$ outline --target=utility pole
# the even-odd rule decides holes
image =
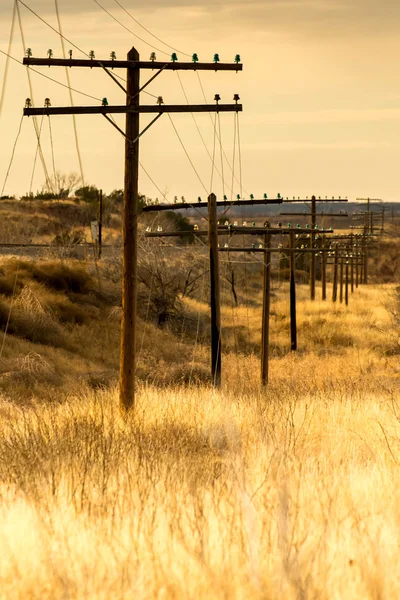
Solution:
[[[310,296],[311,300],[315,300],[316,273],[316,257],[313,251],[310,256]],[[310,246],[313,250],[315,246],[315,240],[316,214],[316,197],[312,195],[311,206],[311,223],[312,231],[310,235]]]
[[[343,301],[343,295],[344,275],[344,268],[343,255],[341,255],[340,260],[340,303],[344,302]]]
[[[103,191],[101,190],[99,191],[98,200],[98,259],[101,259],[102,251],[102,237],[103,215]]]
[[[348,260],[346,260],[345,269],[345,302],[346,306],[348,306],[349,300],[349,265]]]
[[[213,383],[215,387],[221,387],[221,324],[220,301],[219,255],[218,242],[218,232],[217,217],[216,198],[215,194],[211,194],[208,198],[208,221],[209,233],[208,240],[209,244],[210,278],[210,288],[211,292],[210,296],[211,318],[211,368]]]
[[[261,356],[261,383],[264,387],[268,384],[269,352],[269,333],[270,311],[270,296],[271,262],[271,254],[268,250],[270,246],[270,240],[271,236],[269,234],[265,234],[264,239],[264,245],[266,250],[264,254],[263,275],[263,299],[262,322],[262,333]]]
[[[368,283],[368,255],[367,242],[367,238],[364,234],[362,243],[363,247],[363,257],[364,261],[363,276],[363,282],[366,286]]]
[[[137,240],[139,153],[139,111],[140,69],[127,67],[127,78],[126,103],[128,110],[136,112],[126,112],[125,162],[123,221],[122,292],[122,312],[120,350],[120,401],[121,409],[126,412],[130,410],[134,404],[136,360],[136,344],[137,330],[136,323],[137,301]],[[136,49],[132,48],[128,54],[128,61],[139,62],[139,55]]]
[[[322,295],[322,301],[326,301],[327,297],[326,290],[326,250],[325,246],[322,250],[321,261],[321,273]]]
[[[139,100],[141,91],[164,71],[188,70],[193,71],[241,71],[243,67],[237,54],[234,64],[220,63],[217,54],[214,59],[214,63],[199,63],[197,55],[193,55],[192,62],[177,62],[176,54],[172,54],[172,62],[167,63],[154,60],[140,61],[138,51],[133,47],[128,54],[127,60],[97,60],[93,57],[89,59],[59,59],[55,58],[39,59],[28,56],[23,59],[23,64],[30,66],[53,66],[97,68],[104,70],[126,94],[125,105],[109,106],[105,97],[101,106],[51,107],[50,101],[45,103],[45,108],[33,108],[28,98],[24,112],[24,116],[45,115],[102,114],[125,138],[125,180],[123,222],[123,264],[122,309],[120,353],[120,406],[124,415],[134,407],[135,393],[136,342],[137,270],[137,239],[139,139],[164,113],[223,112],[242,112],[242,105],[238,104],[239,96],[235,95],[235,104],[219,104],[216,96],[216,105],[164,105],[162,97],[158,98],[156,105],[142,105]],[[127,69],[127,89],[118,81],[109,69]],[[126,131],[121,130],[109,116],[111,114],[126,114]],[[140,133],[139,118],[141,113],[156,115],[148,126]],[[140,70],[151,70],[157,72],[140,88]]]
[[[337,297],[338,277],[338,271],[339,251],[338,246],[335,247],[334,262],[333,282],[332,295],[332,301],[335,302],[337,301]]]
[[[291,232],[290,237],[290,282],[290,323],[291,345],[291,351],[297,351],[297,325],[296,302],[296,291],[295,268],[295,234]]]

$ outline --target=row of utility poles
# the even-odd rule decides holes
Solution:
[[[289,255],[290,285],[290,346],[292,351],[297,350],[296,287],[296,275],[295,262],[298,255],[310,255],[310,298],[315,301],[317,256],[321,258],[321,276],[322,300],[327,300],[327,267],[332,265],[333,271],[332,301],[336,302],[339,294],[339,301],[349,304],[349,293],[354,291],[360,283],[368,283],[368,240],[366,235],[352,233],[332,236],[333,230],[319,230],[316,220],[316,198],[312,198],[311,210],[312,220],[311,227],[284,227],[279,223],[278,227],[271,227],[267,221],[263,227],[226,224],[220,226],[217,215],[217,207],[225,207],[226,201],[217,201],[215,195],[211,194],[208,199],[208,229],[197,229],[192,232],[199,238],[208,237],[210,265],[211,348],[211,372],[213,384],[218,387],[222,382],[221,349],[221,330],[219,267],[219,253],[260,253],[263,258],[263,295],[261,353],[261,381],[264,386],[268,383],[269,337],[271,274],[271,258],[273,254]],[[222,237],[228,238],[231,243],[239,235],[258,237],[258,243],[247,246],[237,246],[229,244],[218,244],[218,240]],[[188,233],[179,231],[167,232],[148,232],[144,235],[149,238],[180,237]],[[271,247],[271,241],[276,236],[286,236],[289,241],[287,246]],[[174,209],[176,205],[151,205],[144,208],[144,212],[155,212],[159,210]],[[253,200],[260,204],[283,203],[278,199]],[[191,205],[179,204],[178,209],[191,208]],[[334,216],[348,216],[336,212]],[[289,214],[281,211],[281,215]]]

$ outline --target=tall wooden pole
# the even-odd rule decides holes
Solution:
[[[322,293],[322,301],[326,301],[327,297],[326,290],[326,253],[325,248],[322,249],[321,266],[321,273]]]
[[[296,291],[295,268],[295,255],[294,251],[295,245],[295,234],[290,232],[290,250],[291,248],[290,257],[290,322],[291,344],[291,351],[297,351],[297,325],[296,302]]]
[[[349,265],[348,260],[346,260],[345,269],[345,303],[347,307],[349,303]]]
[[[367,239],[365,235],[363,238],[363,249],[364,267],[363,272],[364,270],[363,276],[364,274],[363,281],[363,282],[366,286],[368,283],[368,258],[367,243]]]
[[[343,301],[343,296],[344,276],[344,265],[343,256],[341,256],[340,259],[340,303],[344,302]]]
[[[135,399],[136,336],[137,282],[137,229],[138,207],[139,129],[139,111],[126,113],[125,169],[123,220],[122,312],[120,350],[120,404],[122,412],[125,413],[133,408]],[[139,109],[140,68],[127,67],[127,104],[130,108]],[[128,54],[128,60],[139,62],[139,53],[133,47]]]
[[[356,267],[356,274],[355,272],[356,277],[355,284],[357,289],[359,285],[359,263],[360,259],[359,252],[358,238],[356,237],[355,243],[355,247]]]
[[[211,312],[211,371],[213,384],[216,388],[221,386],[221,324],[220,301],[219,253],[218,246],[218,235],[217,212],[216,198],[215,194],[211,194],[208,198],[209,249],[210,269],[210,290],[211,294],[210,298]]]
[[[264,254],[263,281],[263,299],[262,322],[262,332],[261,355],[261,382],[262,386],[266,386],[268,384],[269,364],[269,332],[270,310],[270,289],[271,267],[271,253],[267,251],[270,246],[270,235],[266,234],[264,237],[264,242],[266,250]]]
[[[102,251],[102,233],[103,211],[103,191],[101,190],[99,191],[98,204],[98,259],[101,259]]]
[[[310,296],[311,300],[315,300],[316,271],[316,257],[314,252],[310,252]],[[315,237],[316,215],[316,197],[312,195],[311,206],[312,213],[311,216],[311,221],[312,231],[310,235],[310,246],[313,250],[315,246]]]
[[[351,260],[350,258],[351,263],[350,264],[350,277],[351,289],[351,293],[354,293],[354,251],[351,255]]]
[[[334,262],[333,280],[332,297],[332,301],[335,302],[337,301],[337,297],[338,277],[338,264],[339,258],[338,253],[338,249],[337,245],[335,249]]]

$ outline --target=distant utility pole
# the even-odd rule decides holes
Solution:
[[[340,202],[347,203],[349,199],[336,198],[326,199],[318,198],[314,195],[311,198],[311,206],[309,206],[311,212],[305,213],[281,211],[280,215],[285,216],[295,216],[299,217],[310,216],[311,218],[310,248],[314,250],[315,246],[316,236],[318,232],[317,221],[318,216],[322,217],[326,216],[333,217],[346,217],[348,216],[347,212],[323,212],[317,213],[317,203],[329,203]],[[315,295],[316,287],[316,254],[312,252],[310,255],[310,299],[315,301],[316,293]],[[308,199],[304,200],[296,199],[285,201],[292,203],[308,202]]]
[[[137,231],[138,207],[139,138],[165,113],[222,112],[242,112],[242,105],[238,103],[239,96],[235,95],[235,104],[219,104],[217,99],[215,105],[164,105],[163,100],[160,96],[156,105],[141,105],[139,99],[140,93],[157,77],[164,71],[188,70],[193,71],[242,71],[242,65],[238,54],[232,64],[219,62],[219,57],[215,54],[214,63],[199,63],[197,55],[193,55],[193,62],[178,63],[176,54],[172,54],[172,62],[168,63],[155,61],[155,54],[150,61],[140,61],[138,51],[133,47],[128,54],[127,60],[116,60],[114,55],[111,60],[96,60],[94,56],[89,59],[60,59],[52,58],[40,59],[31,57],[31,53],[23,59],[23,64],[30,66],[59,66],[103,69],[126,94],[126,105],[109,106],[105,97],[101,106],[50,107],[50,101],[46,102],[44,108],[31,108],[31,101],[27,102],[24,112],[25,116],[44,115],[94,114],[102,114],[125,138],[125,174],[123,224],[123,262],[122,305],[120,360],[120,404],[123,414],[133,408],[135,396],[136,347],[137,327],[136,320],[137,304]],[[127,79],[126,90],[109,69],[126,69]],[[126,114],[125,131],[121,130],[110,118],[108,114]],[[140,133],[140,117],[143,113],[156,115],[149,125]],[[140,86],[140,74],[142,70],[157,71],[144,85]]]

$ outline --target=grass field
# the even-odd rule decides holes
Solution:
[[[163,358],[152,362],[154,384],[140,383],[136,413],[125,422],[119,415],[117,387],[92,389],[86,383],[44,400],[39,395],[26,404],[3,396],[0,406],[0,598],[24,599],[243,599],[378,599],[399,597],[400,491],[400,405],[399,328],[388,311],[393,305],[393,285],[360,288],[351,298],[350,307],[306,300],[307,288],[299,288],[299,353],[288,354],[288,307],[285,286],[275,291],[272,308],[272,357],[268,391],[259,388],[259,357],[250,350],[259,343],[260,310],[257,295],[250,307],[222,311],[225,329],[224,382],[221,392],[204,385],[156,385],[163,380],[169,357],[165,349]],[[189,368],[208,364],[207,347],[179,343],[147,324],[144,331],[141,361],[150,357],[151,344],[170,341],[169,353],[182,351]],[[235,327],[249,342],[246,352],[237,353]],[[206,317],[207,306],[191,300],[186,308]]]

